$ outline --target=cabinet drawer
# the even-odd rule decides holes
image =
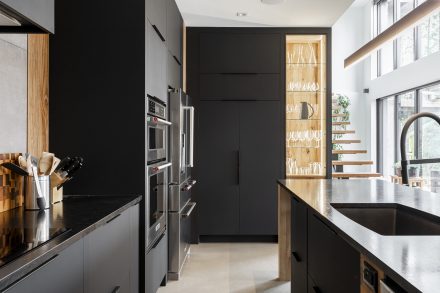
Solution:
[[[148,253],[147,251],[145,268],[146,276],[146,293],[156,293],[157,289],[159,288],[162,281],[166,275],[167,271],[168,260],[167,253],[167,236],[165,233],[161,240],[155,244],[151,250]]]
[[[200,94],[201,100],[280,100],[280,75],[276,74],[202,74],[200,77]]]
[[[281,34],[265,34],[227,33],[202,33],[200,36],[200,73],[280,73],[281,55]]]
[[[83,292],[83,248],[84,250],[83,240],[81,239],[65,249],[58,255],[51,259],[15,284],[4,292],[7,293],[22,293],[26,292],[39,293],[57,293],[61,292],[70,293],[79,293]]]
[[[131,264],[130,225],[130,211],[127,210],[103,226],[100,227],[88,235],[84,238],[85,284],[84,288],[86,293],[103,292],[113,292],[118,286],[121,293],[129,292],[129,284]]]

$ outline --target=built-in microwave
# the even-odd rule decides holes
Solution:
[[[167,157],[167,143],[168,127],[172,124],[166,120],[167,115],[167,111],[166,104],[162,101],[154,97],[148,95],[147,116],[147,122],[146,135],[147,139],[146,143],[147,151],[147,164],[149,165],[164,161],[166,161]]]

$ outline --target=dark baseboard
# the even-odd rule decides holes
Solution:
[[[277,243],[278,241],[278,236],[276,235],[200,235],[200,241],[201,243],[224,242],[236,242],[240,243],[249,242],[254,242],[273,243]]]

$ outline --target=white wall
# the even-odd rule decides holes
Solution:
[[[370,132],[369,134],[370,124],[365,122],[369,120],[369,111],[365,111],[368,106],[368,100],[363,93],[364,85],[364,64],[362,63],[347,69],[344,68],[344,59],[355,51],[368,39],[370,28],[365,26],[365,19],[364,6],[355,2],[341,17],[332,28],[332,74],[333,82],[332,86],[333,93],[347,95],[351,101],[351,105],[349,108],[351,125],[346,128],[356,130],[356,133],[352,135],[344,135],[343,139],[360,139],[362,144],[343,145],[344,149],[364,149],[368,151],[368,154],[347,155],[343,155],[343,160],[371,160]],[[344,166],[344,171],[363,172],[371,171],[371,166]]]
[[[27,143],[27,35],[20,35],[0,34],[0,153],[19,152],[25,152]]]

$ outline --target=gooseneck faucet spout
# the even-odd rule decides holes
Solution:
[[[423,112],[414,115],[409,118],[405,124],[402,131],[401,136],[400,144],[401,156],[402,180],[402,184],[407,185],[409,181],[408,176],[408,165],[417,164],[440,163],[440,158],[430,159],[425,159],[407,160],[406,147],[406,141],[407,133],[411,125],[417,120],[424,117],[430,118],[436,121],[440,126],[440,117],[432,113],[427,112]]]

